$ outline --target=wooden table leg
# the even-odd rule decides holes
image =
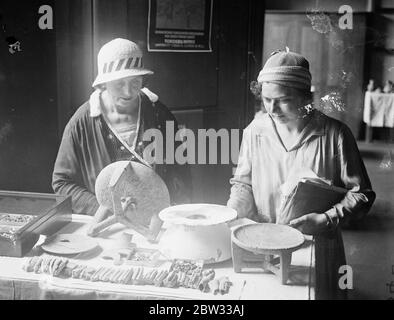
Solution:
[[[288,278],[289,268],[291,263],[292,253],[284,252],[283,251],[280,255],[280,270],[279,275],[281,283],[284,285],[287,283]]]
[[[242,271],[242,265],[243,253],[243,249],[242,249],[232,242],[231,246],[232,248],[232,254],[233,266],[234,272],[239,273]]]

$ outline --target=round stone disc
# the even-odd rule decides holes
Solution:
[[[98,244],[95,240],[89,237],[83,235],[75,234],[56,234],[46,239],[46,241],[40,246],[45,251],[54,254],[65,255],[76,254],[86,252],[91,250],[95,248]]]
[[[297,248],[303,244],[305,240],[303,234],[299,231],[291,227],[284,225],[268,223],[263,223],[259,224],[253,224],[242,226],[234,230],[233,235],[233,241],[235,241],[237,245],[247,250],[253,251],[266,250],[287,250]]]
[[[119,197],[130,197],[136,206],[137,214],[134,221],[138,224],[149,225],[151,217],[170,205],[170,196],[166,185],[159,175],[152,169],[140,163],[133,161],[118,161],[109,165],[102,170],[96,180],[95,190],[98,201],[100,205],[113,210],[113,206],[110,189],[110,182],[113,177],[119,177],[114,190]]]

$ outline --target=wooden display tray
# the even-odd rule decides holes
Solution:
[[[71,197],[60,196],[52,194],[22,192],[10,191],[0,191],[0,214],[35,215],[34,219],[20,228],[13,234],[12,239],[0,236],[0,256],[22,257],[31,250],[38,240],[40,235],[44,235],[49,236],[55,233],[71,221],[72,217]]]

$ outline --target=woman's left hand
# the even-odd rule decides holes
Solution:
[[[292,227],[296,228],[302,232],[303,233],[309,235],[317,235],[322,233],[328,230],[327,222],[327,218],[325,214],[315,213],[310,213],[293,220],[288,224]]]

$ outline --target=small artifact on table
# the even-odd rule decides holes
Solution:
[[[219,291],[219,281],[218,279],[214,279],[214,280],[209,281],[208,285],[209,287],[209,291],[213,293],[216,296]]]
[[[120,253],[117,253],[114,258],[114,265],[118,265],[117,266],[122,264],[123,262],[122,257]]]
[[[163,286],[171,288],[173,288],[177,285],[178,275],[176,271],[170,271],[168,275],[164,280],[163,282]]]
[[[196,269],[200,270],[201,271],[204,263],[203,260],[199,260],[195,261],[191,260],[186,260],[174,259],[171,268],[171,270],[180,271],[182,271],[187,273]]]
[[[137,246],[133,242],[132,244],[133,234],[129,232],[124,231],[126,232],[122,232],[116,240],[116,247],[121,248],[128,248]]]
[[[218,279],[219,285],[219,291],[221,295],[227,294],[232,283],[229,279],[228,277],[222,277]]]
[[[194,261],[192,260],[180,260],[176,259],[175,261],[174,259],[170,270],[177,273],[177,278],[178,286],[186,288],[198,289],[198,287],[201,281],[202,277],[203,260]]]
[[[178,261],[173,263],[171,269],[167,268],[144,268],[143,266],[123,268],[117,267],[96,266],[82,264],[63,258],[45,254],[41,256],[35,256],[27,259],[23,265],[23,270],[40,274],[46,274],[58,277],[79,279],[94,282],[98,281],[129,285],[152,285],[158,287],[177,288],[181,287],[193,289],[199,289],[206,293],[211,292],[214,294],[227,294],[231,283],[227,277],[222,277],[216,280],[214,269],[202,270],[200,262],[184,261]]]
[[[199,290],[203,292],[209,292],[209,288],[208,283],[215,278],[215,271],[212,269],[207,269],[209,270],[204,270],[202,273],[202,278],[199,284]]]
[[[22,269],[28,272],[42,273],[49,274],[54,276],[58,276],[63,270],[66,266],[68,262],[68,259],[57,257],[44,255],[39,257],[35,256],[27,259],[23,265]]]
[[[130,249],[128,254],[126,258],[126,260],[131,260],[131,259],[133,256],[135,252],[135,247],[134,249]]]
[[[154,285],[158,287],[159,287],[163,286],[163,282],[166,278],[167,277],[169,272],[167,270],[163,270],[159,272],[156,277],[154,281]]]
[[[215,278],[215,272],[212,270],[205,270],[203,277],[200,282],[199,287],[200,291],[207,293],[211,293],[215,295],[219,293],[222,295],[227,294],[229,293],[230,285],[231,287],[232,283],[227,276],[224,276],[219,278]]]
[[[136,248],[130,252],[127,256],[127,259],[125,260],[125,264],[130,265],[136,265],[150,267],[157,267],[163,263],[165,261],[160,259],[162,257],[161,252],[155,249],[141,248]]]

